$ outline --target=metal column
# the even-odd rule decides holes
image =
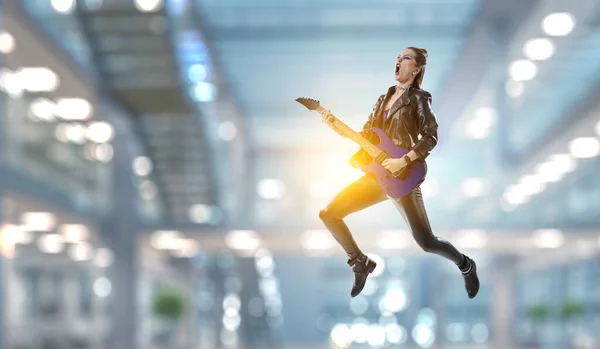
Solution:
[[[515,296],[515,264],[511,261],[504,261],[498,260],[495,268],[494,276],[491,282],[490,324],[492,336],[492,346],[497,349],[510,349],[515,347],[515,333],[513,333],[513,329],[515,322],[515,305],[516,301]]]
[[[132,180],[131,157],[127,152],[128,147],[126,143],[128,135],[117,129],[113,144],[115,149],[120,149],[114,153],[114,190],[112,219],[106,220],[103,229],[109,245],[114,252],[115,258],[110,277],[112,284],[112,314],[113,334],[110,348],[119,349],[134,349],[138,347],[137,328],[138,301],[137,294],[138,270],[138,255],[137,240],[140,224],[136,207],[137,191]]]

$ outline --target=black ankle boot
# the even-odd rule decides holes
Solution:
[[[475,261],[465,255],[466,261],[466,266],[463,268],[461,270],[465,283],[465,287],[469,298],[473,299],[478,293],[480,286],[479,279],[477,273],[477,269]]]
[[[354,258],[348,260],[348,264],[351,268],[354,273],[354,281],[353,286],[351,292],[351,297],[355,297],[361,292],[365,285],[368,274],[373,272],[377,265],[373,260],[369,258],[365,255],[361,253],[360,255]]]

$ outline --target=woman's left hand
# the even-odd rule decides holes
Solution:
[[[382,166],[393,174],[397,173],[407,166],[407,161],[403,158],[394,158],[392,159],[387,159],[382,162]]]

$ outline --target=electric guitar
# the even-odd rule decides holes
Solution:
[[[331,128],[338,133],[358,144],[369,156],[365,162],[357,164],[357,167],[364,172],[373,174],[377,180],[380,186],[389,197],[397,199],[407,195],[424,179],[427,172],[427,166],[425,162],[416,161],[407,166],[403,170],[393,174],[381,165],[384,160],[391,158],[400,158],[407,154],[409,150],[398,147],[393,143],[384,131],[378,128],[372,128],[373,133],[377,136],[373,143],[365,138],[358,132],[355,131],[333,115],[330,114],[332,122],[325,122]],[[312,111],[316,111],[320,113],[327,110],[320,105],[318,100],[306,98],[297,98],[296,101]]]

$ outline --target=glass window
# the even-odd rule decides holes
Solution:
[[[583,265],[576,265],[570,269],[567,278],[567,284],[566,282],[567,289],[567,293],[566,295],[568,299],[583,300],[586,292],[586,281],[585,279],[586,275],[586,271]]]
[[[54,113],[56,102],[49,96],[24,92],[19,95],[15,94],[6,100],[5,107],[6,114],[4,120],[5,124],[3,138],[7,161],[14,168],[24,172],[46,184],[71,196],[74,203],[83,209],[92,209],[102,211],[108,209],[111,197],[112,167],[110,162],[113,150],[110,143],[95,143],[88,139],[89,127],[94,121],[73,122],[59,119]],[[95,118],[102,119],[105,112],[100,104],[94,112]]]
[[[585,215],[588,209],[588,204],[585,191],[581,184],[576,185],[578,186],[573,186],[568,189],[567,200],[568,209],[570,217],[576,219],[581,219],[581,216]]]
[[[20,2],[25,12],[36,20],[31,23],[37,23],[54,41],[86,71],[91,74],[95,74],[95,70],[90,48],[81,28],[77,13],[74,8],[69,7],[59,8],[60,12],[52,6],[53,1],[43,0],[29,0]]]
[[[80,290],[79,295],[79,300],[80,314],[83,316],[90,316],[92,313],[93,298],[92,295],[92,287],[89,272],[87,271],[80,271],[78,275],[79,287]]]
[[[32,316],[36,316],[40,314],[40,300],[39,296],[40,282],[41,273],[40,270],[32,268],[25,268],[22,273],[24,289],[25,289],[26,296],[24,297],[26,301],[26,313]]]
[[[588,299],[590,303],[594,304],[596,309],[600,309],[596,306],[600,305],[600,260],[596,259],[588,264],[587,269],[588,274],[589,286],[588,295],[589,295]]]

